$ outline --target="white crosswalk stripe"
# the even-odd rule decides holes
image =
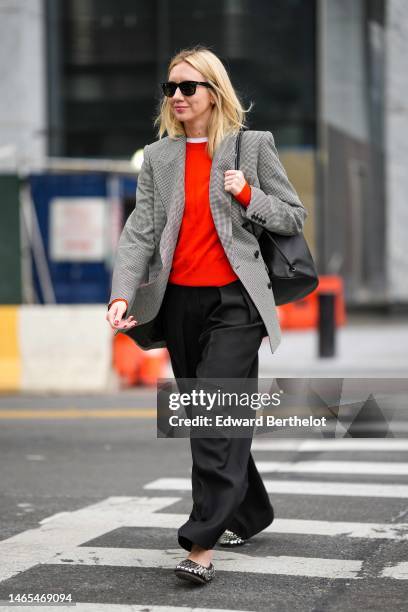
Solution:
[[[408,463],[396,462],[375,462],[353,461],[329,461],[308,461],[290,462],[268,461],[257,461],[256,464],[260,473],[279,472],[312,473],[331,474],[343,474],[388,475],[400,475],[404,476],[408,475]]]
[[[298,576],[328,578],[336,579],[341,578],[346,579],[357,578],[363,562],[359,560],[351,560],[303,557],[274,556],[256,557],[234,552],[234,554],[215,549],[213,558],[218,570],[230,572],[248,572],[274,575],[279,574]],[[176,563],[186,557],[185,552],[179,548],[162,550],[140,549],[124,549],[80,546],[82,547],[65,551],[63,555],[69,557],[69,562],[59,557],[52,559],[51,563],[86,565],[99,565],[172,569]]]
[[[400,562],[388,567],[384,568],[384,569],[381,575],[383,577],[391,578],[399,580],[408,580],[408,562],[404,561],[405,562]]]
[[[408,523],[387,524],[339,521],[326,521],[299,519],[291,519],[275,518],[272,524],[265,529],[262,533],[281,533],[305,535],[316,535],[336,537],[341,536],[351,538],[382,539],[387,539],[399,541],[408,541]],[[145,513],[140,512],[126,525],[130,527],[144,527],[176,529],[188,519],[188,514],[168,513]],[[157,498],[162,500],[166,498]]]
[[[254,437],[251,447],[251,451],[287,451],[310,452],[319,452],[328,451],[332,452],[369,451],[393,452],[394,451],[408,451],[408,438],[401,439],[393,438],[347,438],[325,439],[262,439]]]
[[[364,483],[338,482],[303,480],[264,480],[265,487],[268,493],[278,493],[296,495],[317,495],[326,496],[357,497],[408,498],[408,485],[373,483]],[[186,491],[191,490],[191,483],[190,479],[184,478],[160,478],[145,485],[144,488],[149,490],[180,491]]]
[[[75,612],[113,612],[235,612],[237,610],[194,607],[182,606],[140,605],[132,604],[92,603],[76,602],[75,605],[62,605],[58,604],[58,612],[73,612],[73,608]],[[14,612],[20,610],[23,612],[39,612],[40,608],[37,604],[36,606],[14,604],[9,606],[2,606],[0,601],[0,608],[1,612]],[[252,612],[250,611],[240,610],[239,612]]]

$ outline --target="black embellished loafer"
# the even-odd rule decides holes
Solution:
[[[231,530],[226,529],[217,542],[222,546],[229,547],[239,546],[244,544],[246,540],[242,538]]]
[[[185,559],[175,566],[174,571],[178,578],[201,584],[205,584],[211,581],[215,574],[215,569],[212,563],[207,567],[200,564],[190,559]]]

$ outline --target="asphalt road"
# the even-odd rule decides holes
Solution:
[[[176,562],[187,555],[177,544],[177,528],[191,511],[190,469],[191,463],[188,439],[156,439],[155,393],[131,392],[113,396],[49,396],[1,397],[0,402],[0,610],[30,610],[31,606],[6,605],[12,595],[70,594],[77,611],[173,610],[178,609],[327,612],[332,611],[406,611],[408,595],[408,438],[370,438],[345,441],[254,440],[253,453],[275,507],[276,519],[270,528],[232,552],[218,547],[213,557],[217,575],[211,584],[200,588],[178,580],[171,571]]]

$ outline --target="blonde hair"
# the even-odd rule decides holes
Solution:
[[[240,127],[245,127],[245,114],[250,111],[253,105],[252,101],[249,109],[244,109],[233,87],[228,74],[221,60],[207,47],[198,45],[193,47],[179,51],[171,60],[168,67],[168,77],[173,67],[184,61],[188,63],[202,74],[205,80],[211,83],[213,87],[210,91],[215,102],[208,127],[208,135],[207,152],[211,159],[218,146],[228,133],[237,133]],[[168,97],[163,97],[153,125],[160,125],[157,134],[160,140],[166,131],[170,139],[174,139],[181,135],[186,135],[183,124],[173,114]]]

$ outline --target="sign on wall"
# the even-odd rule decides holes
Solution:
[[[106,248],[106,228],[107,212],[106,199],[99,197],[63,197],[53,199],[50,203],[50,258],[54,261],[100,261],[104,259]]]

